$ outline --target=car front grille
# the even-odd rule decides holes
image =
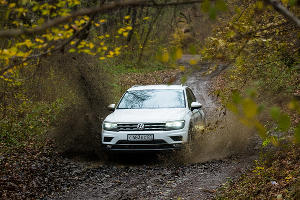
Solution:
[[[118,131],[164,131],[166,130],[165,123],[140,123],[144,125],[144,128],[140,129],[138,127],[139,123],[122,123],[117,125],[118,129]]]

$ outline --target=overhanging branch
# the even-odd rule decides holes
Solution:
[[[70,43],[73,40],[83,31],[88,28],[91,22],[90,20],[86,25],[84,25],[82,29],[78,31],[72,36],[65,41],[60,45],[52,49],[50,49],[46,51],[26,57],[26,58],[16,64],[16,63],[9,65],[0,71],[0,76],[4,74],[4,73],[10,69],[11,69],[15,66],[20,65],[23,63],[35,58],[43,56],[54,52],[60,50]]]
[[[170,6],[185,5],[199,3],[203,2],[203,0],[194,0],[178,2],[173,2],[157,4],[147,0],[130,0],[126,1],[121,1],[112,3],[98,7],[92,8],[86,8],[73,12],[68,16],[60,17],[58,17],[52,20],[50,20],[42,25],[34,28],[28,29],[10,29],[2,31],[0,31],[0,38],[10,38],[17,37],[21,35],[28,35],[39,34],[45,31],[50,28],[61,24],[66,23],[75,18],[81,16],[87,15],[91,15],[96,13],[100,13],[102,14],[115,10],[122,8],[131,7],[137,7],[141,6],[148,7],[163,7]]]
[[[298,17],[296,16],[291,12],[277,0],[265,0],[265,2],[273,6],[273,7],[276,11],[280,13],[284,16],[289,20],[295,24],[299,29],[300,27],[300,21]]]

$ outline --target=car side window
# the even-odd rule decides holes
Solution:
[[[195,96],[191,89],[188,88],[189,93],[190,92],[192,99],[193,102],[196,102],[197,101]]]
[[[188,90],[190,89],[186,89],[187,99],[188,103],[188,107],[191,108],[191,104],[193,101],[193,97],[190,91]]]

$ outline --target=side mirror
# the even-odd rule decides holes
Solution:
[[[109,106],[108,104],[108,108],[107,106],[108,110],[113,111],[115,110],[115,106],[117,105],[114,104],[110,104]]]
[[[202,104],[198,102],[192,102],[191,104],[191,108],[192,112],[194,109],[198,109],[202,108]]]

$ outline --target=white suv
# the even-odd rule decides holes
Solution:
[[[102,143],[106,150],[130,151],[142,150],[147,151],[180,149],[183,145],[192,141],[195,126],[199,129],[204,129],[204,114],[201,104],[197,102],[194,94],[188,86],[176,85],[149,85],[145,86],[134,86],[127,90],[121,99],[118,105],[112,104],[107,107],[114,112],[107,116],[104,121],[102,127]]]

